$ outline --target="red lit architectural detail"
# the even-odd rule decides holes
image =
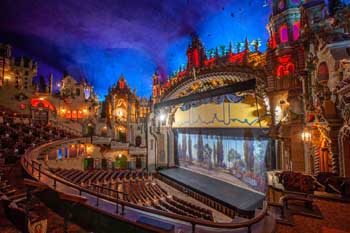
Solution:
[[[243,61],[243,59],[246,53],[244,50],[243,52],[242,52],[235,54],[229,54],[229,59],[230,63],[242,63]]]
[[[186,71],[182,71],[178,73],[177,77],[182,77],[186,75]]]
[[[282,25],[279,30],[280,41],[281,43],[285,43],[288,42],[289,38],[288,37],[288,29],[287,25]]]
[[[293,25],[293,40],[295,41],[299,39],[300,33],[300,22],[295,22]]]
[[[22,103],[20,103],[19,106],[21,110],[24,110],[26,108],[26,104]]]
[[[124,89],[125,85],[125,83],[124,79],[120,79],[119,82],[119,87],[120,89]]]
[[[83,118],[83,115],[82,111],[78,111],[78,118],[81,119]]]
[[[278,58],[279,66],[277,68],[277,72],[276,72],[278,77],[282,77],[292,75],[290,74],[294,74],[295,70],[295,65],[289,60],[291,60],[291,56],[290,55],[286,55]]]
[[[77,118],[77,111],[73,110],[75,111],[72,111],[72,118],[75,119]]]
[[[197,36],[193,35],[192,37],[192,41],[187,50],[187,57],[188,59],[187,64],[187,68],[188,70],[192,70],[193,67],[197,68],[203,65],[206,58],[205,50],[202,44],[202,43]]]
[[[53,104],[46,100],[42,100],[38,98],[35,98],[31,99],[31,106],[34,107],[38,107],[38,104],[40,107],[39,103],[40,104],[45,108],[49,108],[51,111],[55,111],[55,106]]]
[[[67,119],[71,119],[72,115],[70,110],[69,109],[66,113],[66,117]]]
[[[165,88],[167,88],[171,86],[171,85],[170,81],[167,81],[164,85]]]
[[[204,65],[207,66],[209,66],[215,64],[216,58],[214,57],[209,59],[205,61],[204,60]]]
[[[199,54],[198,49],[194,49],[193,52],[193,63],[196,68],[199,67],[200,63],[199,65]]]
[[[270,42],[270,46],[272,49],[276,48],[277,44],[276,41],[276,37],[275,33],[272,33],[271,39]]]

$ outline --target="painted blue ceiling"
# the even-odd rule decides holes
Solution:
[[[245,1],[233,0],[109,0],[54,0],[50,1],[2,0],[0,12],[0,41],[12,44],[18,54],[26,54],[36,59],[39,63],[39,73],[47,77],[49,73],[53,72],[57,80],[62,77],[62,73],[66,70],[74,76],[87,78],[94,86],[100,97],[106,94],[108,87],[114,84],[122,72],[131,87],[136,88],[139,95],[146,96],[151,95],[151,76],[157,68],[164,77],[186,62],[186,52],[191,32],[199,35],[207,49],[222,45],[227,45],[231,42],[243,41],[247,36],[250,40],[259,38],[263,40],[263,50],[268,36],[265,28],[271,9],[265,4],[266,0],[249,0]]]

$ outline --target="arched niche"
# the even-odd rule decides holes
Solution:
[[[319,64],[317,72],[317,80],[322,84],[326,85],[328,83],[329,77],[329,71],[328,66],[326,62],[323,62]]]

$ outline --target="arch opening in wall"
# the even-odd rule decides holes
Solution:
[[[281,26],[279,30],[280,42],[283,43],[287,43],[289,41],[288,32],[288,28],[286,24],[285,24]]]
[[[295,41],[299,39],[300,33],[300,22],[295,22],[293,25],[293,40]]]
[[[127,143],[125,142],[127,142],[127,130],[125,126],[121,125],[116,125],[115,128],[115,134],[116,138],[115,138],[117,142]]]
[[[107,135],[107,126],[106,125],[101,128],[101,133],[100,131],[101,136],[106,137]]]
[[[329,71],[328,66],[326,62],[322,62],[319,66],[318,68],[317,77],[318,81],[323,84],[327,84],[329,79]]]
[[[346,126],[342,128],[339,135],[339,139],[340,157],[340,161],[341,175],[346,176],[350,176],[350,127],[348,126]]]
[[[141,136],[137,136],[135,139],[135,145],[136,147],[140,147],[142,143],[142,139]]]

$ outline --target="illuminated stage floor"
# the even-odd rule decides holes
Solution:
[[[173,180],[178,182],[191,189],[209,196],[214,199],[243,211],[254,211],[258,207],[262,206],[262,203],[265,197],[263,195],[256,192],[245,189],[235,185],[231,184],[212,178],[211,177],[180,168],[172,168],[170,169],[160,170],[159,173]]]

